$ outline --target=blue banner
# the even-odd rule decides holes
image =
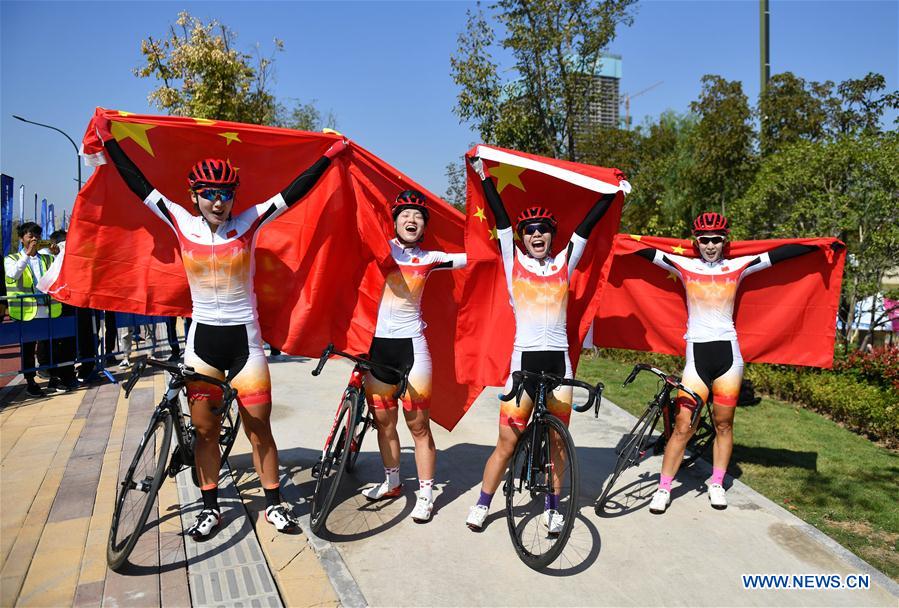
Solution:
[[[14,200],[14,191],[13,178],[3,173],[0,177],[0,254],[4,256],[12,252],[12,227]]]
[[[42,227],[43,238],[47,238],[49,236],[47,230],[48,204],[47,199],[43,198],[41,202],[40,223],[41,229]]]
[[[48,226],[47,233],[45,238],[49,238],[50,235],[56,230],[55,221],[55,213],[54,204],[50,203],[48,210]]]

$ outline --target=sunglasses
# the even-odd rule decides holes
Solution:
[[[532,235],[538,232],[542,234],[546,234],[552,232],[551,226],[545,223],[532,223],[526,225],[523,229],[523,233],[527,235]]]
[[[702,245],[713,244],[717,245],[722,243],[727,239],[722,236],[701,236],[697,237],[697,241]]]
[[[231,189],[219,189],[205,188],[194,191],[200,196],[208,200],[214,200],[218,199],[224,202],[229,202],[234,198],[235,192]]]

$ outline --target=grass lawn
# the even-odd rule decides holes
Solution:
[[[895,580],[899,578],[899,453],[881,447],[841,427],[821,415],[786,402],[765,398],[757,406],[738,408],[734,426],[735,445],[729,473],[823,532]],[[656,377],[643,373],[634,384],[624,389],[621,384],[633,366],[612,360],[581,358],[577,376],[592,382],[601,380],[606,386],[604,396],[633,414],[641,413],[656,390]],[[677,374],[681,370],[665,370]]]

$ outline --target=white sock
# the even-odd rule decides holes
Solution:
[[[420,497],[426,497],[429,502],[433,502],[433,487],[434,479],[429,479],[427,480],[419,480],[420,487],[419,494]]]
[[[386,479],[385,481],[388,490],[392,489],[400,485],[399,467],[395,467],[389,468],[385,467],[385,475]]]

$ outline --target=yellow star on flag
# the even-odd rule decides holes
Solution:
[[[234,141],[242,143],[237,132],[223,132],[218,134],[220,136],[226,139],[228,143],[225,145],[229,145]]]
[[[477,211],[472,215],[477,218],[478,218],[483,221],[486,221],[486,217],[484,213],[484,209],[481,207],[477,207]]]
[[[195,122],[200,125],[207,126],[211,126],[211,125],[215,124],[216,121],[208,119],[202,118],[194,118]]]
[[[677,282],[678,278],[676,274],[672,271],[669,271],[668,274],[667,278]]]
[[[631,234],[630,237],[634,240],[639,242],[640,240],[641,242],[642,236],[640,235],[635,235]]]
[[[681,255],[687,250],[685,249],[679,245],[676,245],[672,247],[672,252],[676,254]]]
[[[521,237],[519,235],[517,231],[513,231],[513,241],[521,241]]]
[[[496,227],[491,227],[488,232],[490,240],[494,240],[498,239],[498,235]]]
[[[126,117],[134,115],[135,114],[127,111],[118,111],[118,115],[124,117]]]
[[[114,121],[110,121],[111,125],[111,132],[116,141],[119,142],[129,138],[133,140],[151,156],[155,156],[147,136],[147,131],[155,127],[155,125],[136,123],[130,123]]]
[[[522,191],[526,191],[520,179],[520,175],[525,169],[521,167],[501,163],[490,170],[490,174],[497,179],[497,192],[501,194],[505,187],[509,185],[515,186]]]

